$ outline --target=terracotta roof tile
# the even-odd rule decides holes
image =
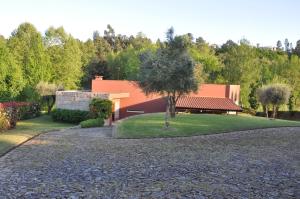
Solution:
[[[194,109],[213,110],[221,110],[236,111],[240,111],[243,110],[230,99],[228,98],[222,98],[202,97],[182,97],[177,101],[176,108],[187,108]]]

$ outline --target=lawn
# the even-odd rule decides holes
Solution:
[[[0,132],[0,156],[12,148],[16,146],[33,137],[34,136],[47,131],[59,129],[72,126],[73,125],[69,124],[53,122],[50,116],[45,115],[37,118],[17,122],[17,127],[14,129],[2,132]]]
[[[117,124],[117,130],[116,137],[121,138],[141,138],[164,137],[192,136],[199,135],[220,133],[241,130],[273,127],[294,126],[300,126],[300,122],[276,119],[277,120],[272,120],[260,117],[249,116],[229,115],[200,114],[178,114],[175,118],[171,120],[169,129],[164,129],[164,113],[159,113],[155,114],[142,115],[129,118],[122,121]]]

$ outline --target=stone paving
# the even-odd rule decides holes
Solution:
[[[71,129],[43,134],[12,151],[0,159],[0,198],[285,198],[300,198],[300,128],[284,128],[244,131],[215,135],[180,138],[148,139],[111,139],[111,128],[96,128],[94,129]]]

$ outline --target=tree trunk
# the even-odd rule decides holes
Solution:
[[[277,118],[276,117],[276,112],[277,108],[274,104],[273,107],[273,119]]]
[[[277,106],[273,105],[273,112],[272,113],[273,115],[272,116],[274,120],[276,116],[276,107]]]
[[[266,118],[268,118],[268,106],[266,104],[265,108]]]
[[[55,96],[48,96],[46,97],[47,103],[47,112],[49,115],[51,111],[53,106],[54,106],[55,102]]]
[[[47,114],[49,115],[51,111],[51,107],[50,96],[48,97],[46,97],[47,105]]]
[[[171,118],[175,118],[176,114],[176,105],[175,96],[171,96],[170,99],[170,114]]]
[[[170,97],[168,94],[167,99],[167,104],[165,116],[165,128],[168,128],[170,125],[169,121],[170,111]]]

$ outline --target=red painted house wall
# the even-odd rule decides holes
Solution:
[[[166,107],[166,100],[159,95],[155,94],[148,96],[145,95],[139,87],[136,82],[132,81],[120,80],[104,80],[100,77],[96,77],[92,82],[92,92],[97,92],[120,93],[129,93],[129,97],[120,99],[120,119],[126,117],[138,114],[127,111],[136,110],[144,111],[144,113],[164,112]],[[230,95],[238,97],[239,100],[239,86],[233,85],[209,84],[201,84],[197,93],[191,93],[190,96],[195,97],[203,97],[228,98],[233,99]]]

